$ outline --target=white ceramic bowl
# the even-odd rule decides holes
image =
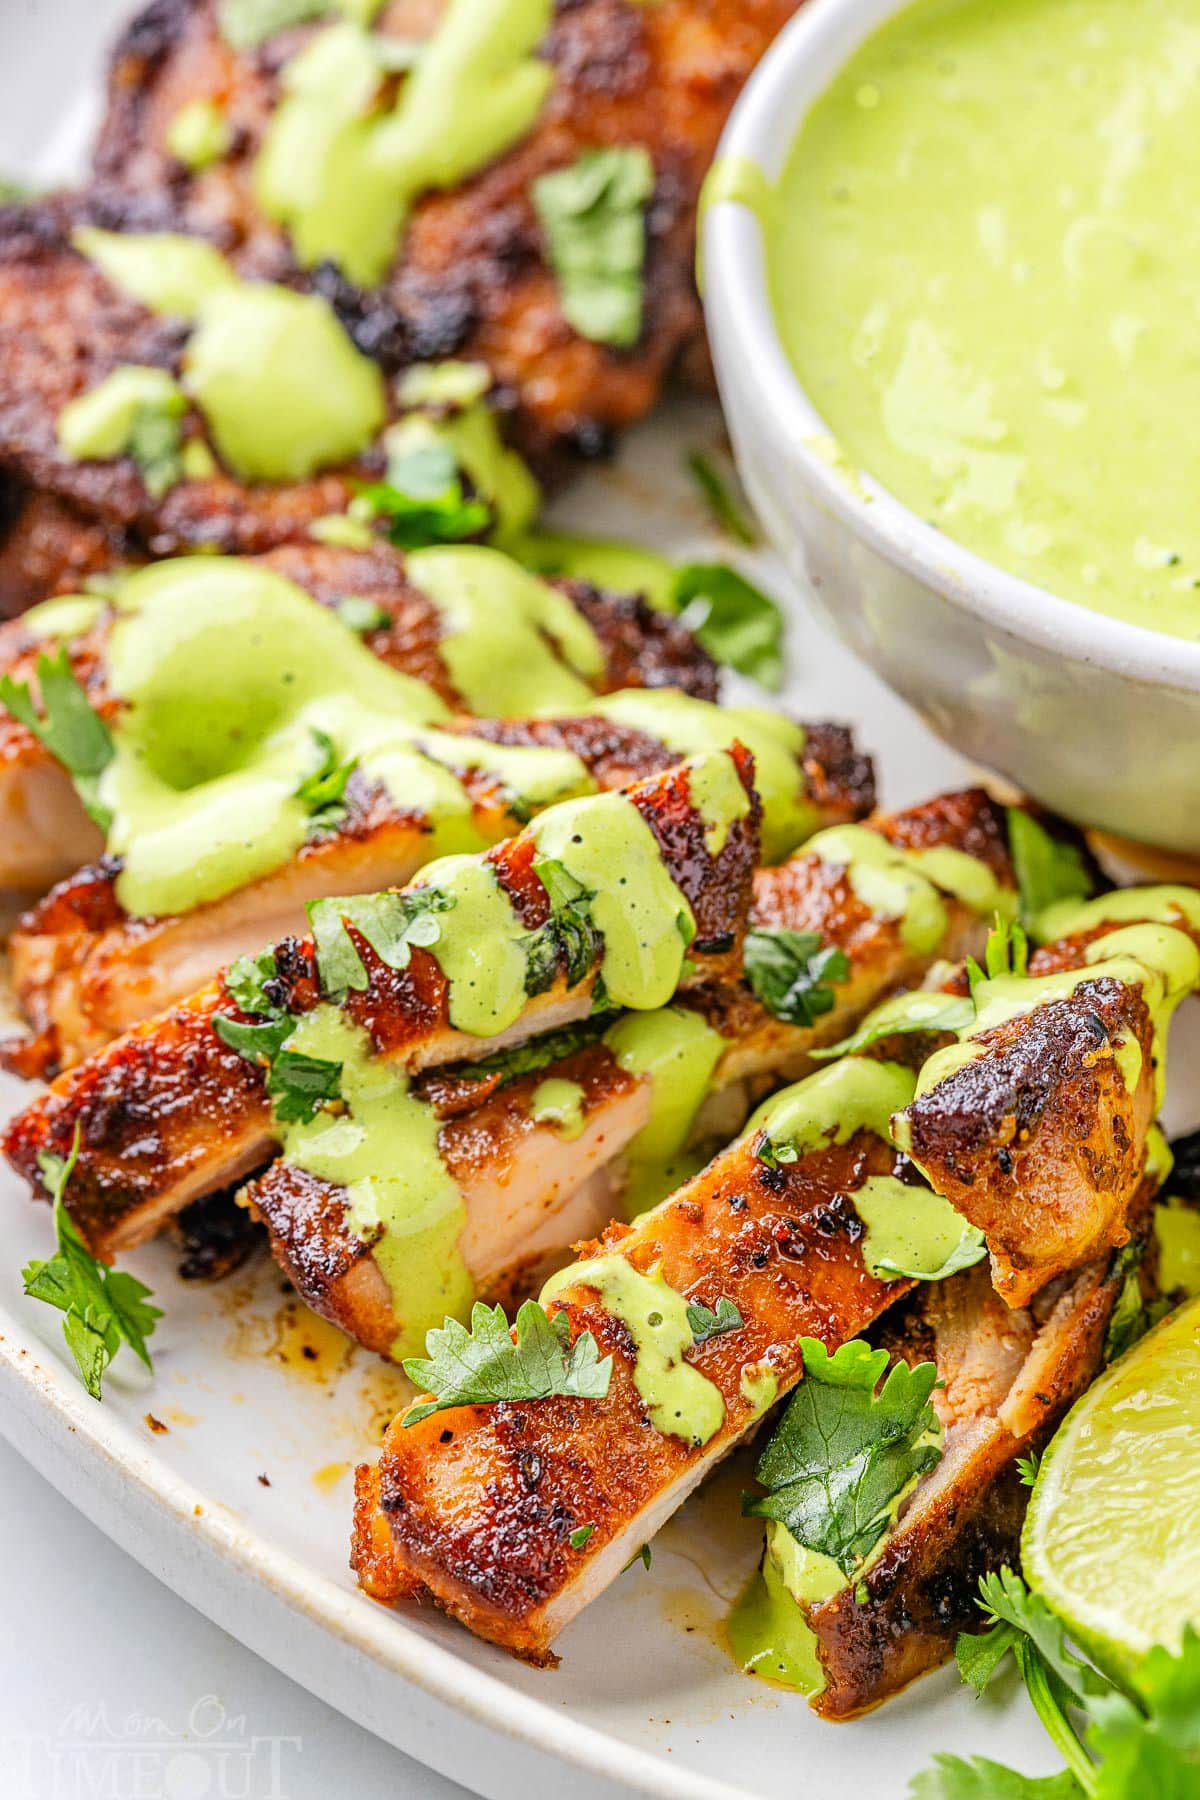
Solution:
[[[1164,849],[1200,854],[1200,643],[1192,644],[1094,613],[997,569],[928,525],[867,477],[855,478],[829,463],[830,430],[808,399],[780,343],[768,298],[761,227],[750,208],[733,200],[713,204],[704,224],[703,255],[707,316],[720,388],[743,480],[769,535],[836,631],[950,743],[1072,819]],[[904,0],[810,0],[760,66],[730,119],[720,154],[757,163],[770,183],[777,179],[806,113],[856,48]]]

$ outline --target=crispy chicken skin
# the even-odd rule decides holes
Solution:
[[[142,1025],[57,1081],[50,1093],[11,1123],[4,1142],[9,1156],[35,1189],[42,1187],[36,1153],[62,1143],[66,1155],[79,1124],[82,1146],[71,1185],[73,1215],[92,1249],[106,1257],[150,1235],[167,1215],[204,1193],[231,1184],[268,1159],[275,1148],[263,1072],[230,1052],[211,1028],[214,1011],[244,1018],[220,980],[177,1008]],[[718,854],[708,851],[704,818],[692,803],[686,765],[625,790],[657,839],[665,866],[693,911],[697,933],[689,948],[688,984],[721,978],[738,970],[761,820],[748,755],[737,748],[732,754],[752,803],[747,814],[732,823]],[[407,969],[391,970],[356,933],[369,984],[346,999],[346,1016],[368,1032],[376,1053],[411,1072],[492,1053],[546,1029],[589,1015],[599,963],[570,986],[563,967],[550,989],[529,1000],[518,1023],[495,1038],[471,1038],[448,1023],[448,984],[432,954],[414,948]],[[529,931],[546,923],[549,899],[533,868],[535,843],[524,833],[485,854]],[[300,1015],[320,1000],[312,943],[286,939],[276,952],[286,1010]],[[241,1066],[232,1080],[230,1059]]]
[[[1044,1002],[979,1037],[984,1053],[917,1098],[903,1116],[912,1154],[937,1190],[988,1237],[995,1288],[1012,1306],[1025,1306],[1045,1283],[1127,1241],[1129,1213],[1143,1177],[1147,1134],[1157,1112],[1154,1028],[1140,987],[1106,976],[1083,981],[1069,997]],[[1105,933],[1094,931],[1045,947],[1029,960],[1032,977],[1083,967],[1087,950]],[[1126,1087],[1127,1050],[1135,1044],[1139,1052],[1134,1089]]]
[[[428,683],[450,707],[463,708],[438,645],[443,631],[442,618],[431,599],[408,581],[403,556],[385,545],[366,553],[310,543],[286,548],[260,558],[262,565],[294,582],[322,604],[333,609],[348,596],[362,596],[386,613],[386,622],[364,638],[373,654],[399,671]],[[0,814],[7,828],[0,843],[0,887],[40,893],[96,858],[101,840],[68,781],[41,742],[0,707]],[[644,601],[573,581],[558,584],[594,630],[606,659],[598,690],[670,686],[702,700],[716,699],[717,667],[679,620],[651,609]],[[107,609],[92,630],[70,641],[70,662],[94,709],[111,721],[120,707],[108,684],[107,648],[114,615]],[[830,726],[805,761],[806,776],[829,791],[843,781],[857,813],[860,794],[870,803],[870,768]],[[18,618],[0,626],[0,673],[35,684],[38,657],[55,647]],[[383,874],[374,886],[387,885]]]
[[[650,8],[625,0],[561,0],[544,48],[557,79],[536,126],[521,142],[459,188],[418,202],[397,263],[379,290],[363,293],[326,268],[309,277],[294,268],[286,240],[255,211],[250,176],[285,59],[311,36],[312,27],[287,31],[240,57],[219,37],[215,0],[157,0],[131,25],[114,57],[109,114],[96,156],[99,185],[86,195],[0,209],[0,475],[67,502],[41,552],[60,544],[63,580],[87,550],[69,527],[72,511],[87,535],[97,529],[159,555],[202,545],[253,554],[302,537],[315,518],[345,508],[348,472],[335,470],[289,486],[241,486],[227,474],[179,484],[160,501],[152,500],[131,460],[70,465],[58,453],[55,422],[63,405],[125,362],[176,368],[183,343],[182,330],[121,296],[69,246],[71,227],[85,219],[117,231],[186,230],[214,239],[244,275],[305,282],[326,293],[359,346],[388,370],[449,357],[486,362],[496,374],[512,440],[548,475],[576,456],[594,456],[655,404],[671,366],[702,329],[693,271],[697,196],[726,117],[751,70],[800,0],[669,0]],[[565,323],[530,193],[537,176],[570,163],[583,148],[643,144],[655,160],[656,186],[647,214],[644,327],[633,350],[616,350],[580,337]],[[225,106],[238,134],[231,156],[191,176],[164,148],[166,130],[180,105],[209,97]],[[427,0],[393,0],[381,27],[402,38],[425,37],[437,19]],[[23,587],[18,570],[5,602],[13,609]]]
[[[345,790],[346,819],[306,843],[292,860],[266,877],[186,914],[145,920],[126,916],[117,897],[118,863],[101,860],[62,881],[23,917],[8,943],[14,990],[33,1036],[12,1041],[6,1054],[18,1072],[47,1077],[78,1062],[145,1018],[183,999],[239,956],[306,929],[305,902],[326,896],[371,892],[410,881],[428,858],[432,821],[395,803],[385,790],[356,771]],[[469,735],[512,745],[553,746],[578,754],[602,789],[620,787],[675,766],[679,754],[649,734],[596,716],[542,721],[468,721]],[[809,726],[796,782],[819,808],[822,826],[845,822],[869,809],[872,787],[869,761],[855,753],[849,734],[834,726]],[[521,822],[494,771],[458,770],[471,798],[473,824],[485,842],[498,841],[518,830]],[[35,767],[43,808],[58,768],[48,761]],[[44,812],[34,815],[48,837]]]
[[[447,1410],[409,1428],[398,1418],[387,1433],[378,1467],[359,1469],[352,1560],[361,1584],[376,1600],[429,1599],[481,1635],[534,1662],[550,1662],[552,1640],[616,1575],[760,1415],[741,1390],[746,1367],[766,1364],[783,1394],[801,1374],[800,1335],[816,1336],[832,1348],[865,1328],[908,1284],[879,1282],[864,1270],[851,1196],[868,1176],[892,1170],[895,1152],[865,1130],[776,1171],[764,1166],[749,1138],[734,1145],[670,1200],[630,1227],[612,1226],[584,1255],[617,1254],[643,1274],[657,1268],[676,1293],[714,1305],[717,1295],[732,1299],[745,1327],[702,1343],[686,1360],[722,1392],[725,1419],[703,1447],[657,1430],[634,1383],[634,1346],[628,1331],[584,1281],[566,1288],[552,1305],[568,1313],[572,1338],[589,1329],[615,1365],[604,1400],[553,1399]],[[593,1528],[585,1547],[571,1548],[570,1535],[585,1524]]]
[[[538,460],[559,447],[587,456],[603,449],[611,434],[648,412],[680,351],[702,331],[693,273],[696,204],[728,113],[755,65],[800,0],[665,0],[650,9],[627,0],[561,0],[542,50],[556,78],[534,128],[509,150],[451,192],[429,194],[416,206],[397,262],[377,293],[363,294],[337,278],[318,277],[363,348],[390,368],[452,356],[489,363],[512,397],[514,432],[520,444]],[[255,206],[250,177],[285,61],[311,36],[312,27],[280,33],[252,52],[235,54],[218,33],[214,0],[156,0],[130,26],[113,57],[108,112],[94,158],[98,180],[168,204],[179,223],[224,242],[251,270],[276,277],[293,273],[287,243]],[[652,153],[657,180],[647,219],[644,329],[635,349],[621,352],[581,338],[565,323],[530,194],[538,175],[571,163],[583,149],[641,144]],[[165,148],[170,122],[181,105],[205,97],[221,102],[237,134],[233,154],[196,176],[185,171]],[[381,31],[409,41],[428,37],[443,7],[436,0],[391,0],[377,23]]]
[[[942,1385],[931,1396],[944,1431],[942,1461],[920,1481],[865,1577],[805,1613],[816,1635],[827,1686],[811,1703],[823,1717],[842,1720],[874,1707],[952,1655],[957,1634],[986,1624],[976,1603],[980,1577],[1005,1565],[1018,1566],[1020,1529],[1028,1495],[1015,1464],[1049,1439],[1059,1420],[1100,1369],[1107,1327],[1122,1283],[1113,1258],[1103,1258],[1045,1288],[1032,1309],[1009,1309],[991,1287],[985,1263],[940,1283],[920,1284],[871,1334],[899,1360],[935,1362]]]

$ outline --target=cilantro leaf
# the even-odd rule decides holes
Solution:
[[[886,1001],[872,1011],[854,1033],[835,1044],[810,1052],[816,1060],[831,1060],[842,1056],[860,1053],[892,1035],[918,1032],[958,1034],[975,1020],[975,1007],[968,997],[918,990]]]
[[[79,1156],[81,1127],[77,1126],[69,1155],[64,1159],[46,1152],[39,1157],[39,1166],[52,1200],[58,1250],[54,1258],[31,1261],[23,1271],[24,1293],[64,1312],[63,1333],[86,1389],[93,1398],[102,1399],[102,1376],[123,1342],[128,1345],[149,1370],[153,1367],[146,1343],[162,1311],[149,1303],[151,1290],[128,1273],[100,1265],[87,1248],[65,1208],[65,1194]]]
[[[579,1527],[570,1533],[568,1541],[572,1549],[581,1549],[586,1545],[594,1531],[594,1527],[590,1524]]]
[[[514,1337],[501,1306],[492,1309],[478,1301],[473,1305],[469,1329],[451,1318],[427,1334],[425,1359],[411,1358],[404,1362],[404,1371],[417,1387],[435,1398],[409,1409],[402,1422],[409,1427],[441,1410],[461,1405],[485,1405],[566,1395],[582,1398],[603,1398],[608,1392],[612,1369],[611,1355],[600,1360],[595,1336],[584,1330],[572,1345],[569,1340],[569,1322],[565,1311],[550,1319],[538,1303],[527,1300],[517,1312]]]
[[[320,759],[318,765],[297,787],[294,796],[307,806],[310,812],[309,833],[335,828],[345,818],[347,809],[344,800],[346,786],[358,763],[357,757],[339,761],[335,745],[327,733],[314,729],[312,734]]]
[[[183,395],[176,395],[169,403],[140,406],[133,416],[128,443],[128,452],[141,474],[144,485],[152,498],[160,499],[183,478],[181,414],[187,407]]]
[[[700,450],[693,450],[687,456],[687,467],[714,520],[728,535],[744,545],[751,546],[758,542],[758,533],[746,512],[735,497],[729,485],[708,455]]]
[[[563,315],[576,332],[591,341],[628,349],[637,343],[642,331],[643,307],[642,279],[645,256],[645,207],[654,189],[654,164],[643,146],[619,146],[583,151],[572,164],[539,177],[533,184],[533,198],[547,245],[547,258],[557,278]]]
[[[375,517],[385,519],[388,537],[394,545],[411,550],[435,544],[464,541],[486,531],[492,522],[492,510],[483,499],[466,496],[457,455],[449,442],[427,442],[390,457],[387,481],[363,486],[358,494]]]
[[[940,1447],[929,1440],[938,1426],[929,1398],[938,1376],[932,1362],[913,1368],[899,1361],[884,1378],[889,1355],[855,1339],[841,1346],[832,1358],[818,1339],[801,1339],[805,1374],[754,1471],[768,1494],[744,1501],[745,1513],[780,1521],[801,1545],[831,1558],[851,1579],[890,1526],[894,1504],[907,1488],[941,1459]]]
[[[938,1755],[931,1768],[921,1771],[914,1777],[909,1789],[911,1800],[1075,1800],[1085,1792],[1068,1771],[1042,1777],[1030,1777],[984,1758],[964,1759],[956,1756]]]
[[[45,746],[49,753],[67,769],[89,815],[105,831],[111,823],[111,814],[98,798],[98,780],[114,755],[113,739],[106,724],[93,709],[73,669],[65,644],[54,657],[43,652],[38,659],[37,674],[42,710],[39,714],[27,682],[16,682],[8,673],[0,678],[0,703]]]
[[[440,931],[437,915],[454,907],[455,897],[433,887],[327,899],[308,903],[306,908],[313,934],[322,989],[330,998],[339,998],[350,990],[364,991],[368,985],[367,969],[346,927],[351,925],[389,968],[399,971],[408,967],[412,946],[427,948],[439,941]]]
[[[1036,919],[1054,902],[1070,898],[1085,898],[1092,893],[1094,884],[1081,851],[1075,844],[1058,840],[1032,815],[1020,808],[1010,807],[1007,812],[1009,846],[1020,897],[1020,915],[1024,925],[1036,935]]]
[[[225,989],[241,1010],[257,1017],[243,1021],[217,1012],[212,1021],[216,1035],[246,1060],[267,1070],[266,1087],[277,1123],[310,1122],[328,1101],[339,1099],[342,1064],[284,1047],[301,1021],[281,1004],[272,988],[278,974],[274,953],[268,949],[256,957],[240,957],[225,973]]]
[[[591,895],[556,859],[538,858],[532,866],[546,891],[552,914],[546,923],[524,940],[527,961],[526,992],[532,996],[543,992],[553,985],[561,966],[569,986],[575,986],[585,978],[600,957],[602,944],[590,916]]]
[[[690,564],[680,570],[674,600],[702,646],[717,660],[751,677],[770,690],[778,692],[783,680],[783,617],[777,604],[734,570],[723,564]]]
[[[1021,1484],[1029,1489],[1034,1487],[1039,1473],[1041,1460],[1041,1453],[1035,1450],[1026,1457],[1017,1457],[1016,1464]]]
[[[998,914],[986,940],[985,953],[985,968],[981,968],[974,957],[967,957],[966,966],[973,1002],[979,985],[984,979],[996,979],[1007,976],[1024,977],[1027,973],[1029,949],[1028,937],[1020,922],[1003,920]]]
[[[595,1041],[605,1027],[605,1021],[591,1019],[560,1029],[480,1060],[447,1069],[445,1073],[455,1078],[471,1081],[483,1081],[499,1075],[501,1086],[558,1062]]]
[[[743,1327],[744,1319],[735,1303],[726,1297],[720,1297],[714,1310],[701,1302],[689,1303],[686,1310],[687,1323],[693,1334],[693,1342],[698,1345],[714,1337]]]
[[[817,1017],[832,1010],[836,999],[830,984],[846,980],[851,970],[847,956],[840,949],[825,945],[820,934],[780,928],[751,930],[746,934],[744,950],[745,973],[754,994],[775,1018],[800,1026],[813,1026]]]

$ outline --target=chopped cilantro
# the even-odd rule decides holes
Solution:
[[[1032,815],[1020,808],[1010,807],[1007,812],[1009,846],[1020,897],[1021,918],[1026,928],[1036,933],[1036,920],[1052,903],[1069,898],[1087,898],[1094,887],[1083,854],[1075,843],[1059,841]]]
[[[675,593],[676,604],[701,644],[715,659],[749,676],[771,691],[778,691],[783,681],[783,619],[778,605],[737,572],[723,564],[691,564],[680,570]]]
[[[987,939],[985,949],[985,967],[981,968],[974,957],[967,957],[966,967],[973,1001],[978,985],[985,979],[996,979],[1007,976],[1023,977],[1027,974],[1029,947],[1026,931],[1018,921],[1008,922],[997,916]]]
[[[535,1301],[526,1301],[516,1313],[515,1338],[502,1309],[475,1302],[469,1329],[451,1318],[427,1334],[425,1359],[406,1359],[403,1370],[418,1388],[435,1396],[432,1401],[413,1406],[404,1414],[403,1425],[413,1426],[440,1410],[463,1405],[489,1405],[507,1401],[536,1400],[558,1395],[597,1399],[607,1395],[612,1373],[612,1356],[600,1359],[595,1338],[586,1330],[571,1345],[567,1313],[559,1311],[552,1320]]]
[[[533,198],[546,241],[548,260],[556,275],[564,318],[580,335],[592,341],[626,349],[635,345],[641,335],[643,316],[643,271],[646,245],[645,208],[654,188],[654,166],[648,151],[639,145],[582,151],[573,164],[541,176],[533,183]]]
[[[145,1343],[162,1311],[149,1303],[151,1290],[127,1273],[103,1266],[91,1255],[65,1208],[65,1194],[80,1153],[80,1128],[77,1123],[70,1153],[65,1159],[44,1151],[38,1159],[43,1180],[51,1196],[58,1249],[53,1259],[31,1261],[22,1272],[25,1293],[64,1312],[63,1333],[89,1395],[102,1399],[102,1377],[123,1342],[129,1346],[149,1370],[153,1366]]]
[[[802,1338],[804,1376],[756,1467],[756,1478],[768,1493],[744,1500],[744,1512],[781,1522],[799,1544],[836,1562],[848,1580],[853,1578],[888,1528],[899,1496],[940,1460],[936,1416],[929,1399],[938,1376],[932,1362],[912,1368],[900,1361],[887,1374],[888,1354],[856,1339],[842,1345],[832,1357],[818,1339]]]
[[[441,543],[465,541],[486,531],[492,522],[492,510],[485,500],[465,494],[458,460],[450,442],[429,442],[390,457],[387,481],[363,486],[359,496],[374,516],[385,520],[389,540],[399,547],[411,550]]]
[[[134,414],[129,432],[128,453],[138,468],[147,491],[153,499],[160,499],[184,477],[184,470],[180,416],[187,407],[183,394],[167,396],[161,404],[140,406]]]
[[[546,923],[525,940],[527,964],[526,991],[532,997],[552,987],[561,966],[570,987],[584,980],[600,956],[601,940],[592,923],[589,907],[592,897],[557,859],[541,858],[534,861],[534,870],[546,891],[552,912]]]
[[[1032,1451],[1028,1457],[1017,1457],[1016,1464],[1022,1486],[1033,1488],[1036,1482],[1040,1467],[1041,1455],[1039,1451]]]
[[[730,485],[713,462],[712,458],[703,451],[693,450],[687,456],[687,467],[714,520],[729,536],[748,547],[758,542],[758,533],[744,508],[735,497]]]
[[[92,707],[72,667],[66,647],[62,646],[55,657],[42,652],[36,665],[42,710],[39,714],[27,682],[16,682],[8,673],[0,677],[0,703],[37,738],[68,771],[88,813],[104,831],[111,825],[111,812],[99,801],[98,780],[115,752],[109,728]]]
[[[594,1531],[594,1527],[590,1524],[579,1527],[570,1533],[568,1540],[571,1548],[576,1550],[581,1549],[586,1545]]]
[[[851,972],[848,958],[840,949],[825,945],[819,933],[779,929],[750,930],[745,937],[744,960],[746,975],[754,994],[775,1019],[809,1028],[819,1016],[832,1010],[836,999],[830,984],[845,981]]]
[[[604,1027],[604,1021],[589,1019],[578,1024],[548,1033],[483,1059],[454,1067],[446,1072],[458,1079],[483,1081],[499,1075],[501,1086],[562,1060],[584,1046],[595,1042]]]
[[[743,1328],[744,1320],[736,1304],[727,1297],[719,1297],[714,1310],[701,1302],[689,1303],[686,1310],[687,1322],[693,1334],[693,1341],[697,1345],[719,1335]]]
[[[837,1043],[809,1053],[817,1060],[831,1060],[842,1056],[861,1053],[880,1041],[897,1034],[925,1032],[957,1034],[971,1024],[975,1017],[974,1003],[968,997],[941,994],[919,990],[884,1003],[869,1014],[857,1031]]]
[[[333,829],[345,819],[347,810],[344,799],[347,782],[357,766],[358,758],[339,761],[333,740],[323,731],[314,729],[312,734],[319,757],[318,767],[299,784],[294,796],[307,806],[310,815],[309,833]]]
[[[437,942],[441,932],[437,915],[454,907],[454,896],[435,889],[416,889],[337,898],[328,898],[308,903],[307,910],[317,952],[318,970],[323,991],[331,998],[338,998],[350,990],[365,990],[368,985],[367,970],[346,926],[352,926],[388,967],[401,971],[408,966],[412,946],[427,948]]]
[[[310,1122],[327,1102],[340,1098],[341,1064],[285,1047],[301,1020],[281,1005],[271,990],[278,977],[274,954],[268,950],[255,957],[241,957],[229,968],[224,987],[241,1010],[256,1016],[251,1021],[237,1020],[219,1012],[213,1016],[213,1029],[218,1037],[245,1060],[267,1070],[266,1087],[277,1123]]]

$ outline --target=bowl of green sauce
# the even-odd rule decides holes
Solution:
[[[810,0],[764,61],[734,113],[707,188],[701,254],[716,369],[742,474],[770,535],[838,632],[953,745],[1077,821],[1171,850],[1200,853],[1200,131],[1200,0]]]

